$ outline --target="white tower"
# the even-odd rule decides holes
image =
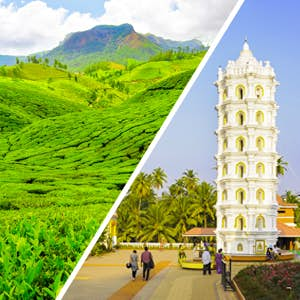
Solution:
[[[275,73],[269,62],[262,63],[257,61],[250,50],[246,40],[239,57],[236,61],[229,61],[225,70],[218,69],[218,79],[215,84],[218,88],[219,102],[216,106],[218,113],[218,128],[216,132],[218,143],[218,152],[216,156],[217,164],[217,180],[216,178],[218,197],[216,206],[217,216],[217,227],[216,232],[218,249],[222,247],[225,253],[236,254],[255,254],[264,253],[267,246],[275,244],[278,236],[276,224],[277,210],[276,192],[278,183],[276,169],[278,156],[276,149],[278,131],[275,122],[278,107],[275,101],[275,93],[276,87],[279,83],[275,80]]]

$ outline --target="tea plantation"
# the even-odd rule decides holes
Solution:
[[[112,204],[125,184],[188,81],[201,58],[199,57],[184,62],[172,62],[176,67],[172,68],[170,62],[148,66],[144,64],[136,67],[149,69],[162,68],[157,76],[149,75],[140,78],[144,71],[123,68],[121,74],[118,69],[96,70],[93,75],[70,73],[47,66],[28,64],[0,68],[0,132],[0,299],[54,299],[74,267],[106,215]],[[102,73],[102,78],[95,76],[95,72]],[[116,85],[112,80],[124,83]]]

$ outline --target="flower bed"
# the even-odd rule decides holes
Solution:
[[[300,299],[300,263],[287,262],[283,263],[271,264],[255,266],[250,266],[242,270],[236,275],[234,279],[239,287],[244,296],[248,300],[255,300],[262,299],[266,300],[285,299]]]

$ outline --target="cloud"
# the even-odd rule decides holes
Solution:
[[[137,32],[144,33],[152,33],[159,36],[176,40],[185,40],[197,38],[203,41],[207,41],[211,42],[233,8],[237,0],[220,1],[216,0],[154,0],[150,1],[132,0],[111,0],[104,3],[105,13],[100,19],[101,23],[114,24],[127,23],[131,23]]]
[[[0,4],[0,54],[23,55],[54,48],[59,42],[63,40],[66,35],[71,32],[86,30],[96,25],[98,21],[92,18],[90,14],[83,14],[75,12],[71,14],[65,8],[54,9],[50,8],[45,2],[39,1],[33,1],[19,8],[18,8],[12,4],[6,6]]]
[[[16,7],[12,3],[5,6],[4,1],[0,0],[0,54],[25,55],[36,52],[51,49],[57,46],[64,38],[68,33],[73,32],[86,30],[100,24],[116,24],[129,23],[133,25],[136,31],[142,33],[152,33],[159,36],[176,40],[185,40],[197,38],[203,41],[211,41],[223,23],[236,2],[236,0],[219,1],[215,0],[154,0],[150,1],[132,0],[105,0],[104,5],[105,11],[103,15],[98,17],[94,17],[90,14],[77,12],[70,13],[67,9],[63,8],[54,9],[50,7],[44,1],[32,1],[20,7]]]

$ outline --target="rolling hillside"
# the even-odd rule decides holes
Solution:
[[[0,245],[0,257],[4,265],[0,273],[0,292],[1,297],[54,299],[122,188],[125,184],[189,79],[202,57],[200,54],[185,60],[162,62],[150,62],[134,65],[130,67],[115,63],[99,63],[85,73],[73,73],[40,64],[24,63],[2,69],[0,80],[0,111],[2,116],[0,124],[1,131],[0,146]]]

